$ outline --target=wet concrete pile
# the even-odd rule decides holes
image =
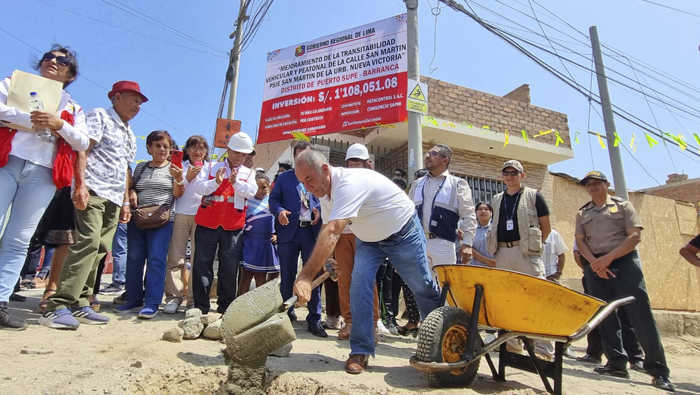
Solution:
[[[266,376],[265,369],[266,360],[269,353],[295,340],[296,336],[292,325],[283,309],[283,302],[279,290],[279,279],[276,279],[237,298],[228,308],[222,319],[221,332],[226,345],[225,359],[228,366],[228,372],[227,381],[220,386],[219,394],[244,395],[259,395],[264,393]]]

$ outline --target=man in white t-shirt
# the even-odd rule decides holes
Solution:
[[[426,241],[414,205],[404,192],[386,177],[370,169],[348,169],[331,167],[323,154],[314,150],[305,150],[296,158],[295,169],[297,177],[307,190],[320,199],[323,225],[311,257],[295,282],[294,292],[302,303],[310,299],[312,280],[330,256],[345,226],[349,226],[356,237],[356,251],[350,292],[353,328],[350,338],[351,351],[346,364],[346,372],[353,374],[364,372],[370,354],[374,355],[373,289],[378,268],[387,256],[395,269],[413,292],[423,318],[440,305],[440,295],[429,271],[425,247]],[[345,277],[351,273],[339,273]]]
[[[561,277],[565,263],[565,252],[569,250],[561,235],[554,229],[552,229],[546,240],[542,257],[544,263],[546,279],[553,282],[558,283]]]

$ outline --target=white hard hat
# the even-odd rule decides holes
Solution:
[[[355,159],[368,160],[370,157],[366,146],[359,143],[355,143],[348,148],[345,159],[346,161],[350,159]]]
[[[253,144],[252,140],[246,133],[242,132],[238,132],[231,137],[228,143],[228,148],[234,151],[246,154],[249,154],[253,152]]]

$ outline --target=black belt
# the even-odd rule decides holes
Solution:
[[[431,233],[428,234],[428,239],[438,239],[439,237]]]
[[[302,228],[311,226],[311,221],[301,221],[300,219],[299,223],[299,227],[303,227]]]

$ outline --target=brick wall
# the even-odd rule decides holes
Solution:
[[[656,196],[664,197],[675,200],[692,204],[698,213],[700,213],[700,178],[699,178],[678,182],[673,182],[660,187],[647,189],[642,191],[643,192]]]
[[[479,127],[486,125],[493,131],[503,132],[508,129],[512,136],[521,135],[521,130],[525,130],[530,138],[542,131],[546,131],[551,129],[559,131],[564,147],[571,147],[567,115],[562,113],[529,104],[529,102],[521,101],[525,92],[525,88],[521,87],[510,93],[519,100],[502,97],[423,76],[420,81],[428,84],[429,115],[459,123],[464,122]],[[556,139],[554,132],[546,135],[534,138],[539,141],[555,145]],[[529,87],[527,87],[527,95],[529,98]]]

